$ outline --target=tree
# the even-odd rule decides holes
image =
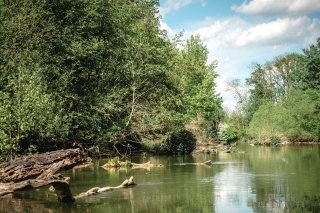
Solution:
[[[41,1],[27,2],[3,1],[0,4],[1,27],[0,32],[0,46],[2,50],[0,54],[0,104],[1,117],[0,122],[0,142],[1,140],[0,155],[4,158],[7,154],[14,158],[14,154],[19,151],[19,147],[29,148],[30,142],[28,138],[33,137],[36,142],[38,138],[46,138],[51,125],[52,117],[51,95],[46,92],[47,85],[44,82],[44,75],[43,70],[46,66],[41,55],[46,55],[45,48],[46,40],[50,40],[50,34],[51,22],[46,17],[46,13],[42,10],[43,2]]]
[[[320,81],[320,72],[319,68],[320,64],[320,37],[319,37],[316,44],[315,45],[313,44],[308,47],[310,48],[303,49],[303,55],[299,55],[298,59],[299,63],[297,68],[294,71],[292,75],[292,79],[294,88],[299,89],[305,90],[310,89],[319,89]]]
[[[217,133],[217,126],[223,115],[222,105],[221,107],[222,100],[220,96],[215,92],[216,86],[215,80],[218,76],[215,70],[217,64],[216,60],[208,65],[208,48],[201,42],[199,34],[195,36],[191,36],[186,42],[183,49],[181,51],[181,55],[178,74],[180,78],[180,83],[179,83],[184,99],[185,112],[189,119],[190,120],[195,119],[199,115],[204,117],[210,124],[209,132],[213,135]]]
[[[289,53],[291,54],[286,54],[275,57],[272,61],[267,61],[263,65],[255,63],[254,62],[252,66],[254,70],[250,77],[246,79],[246,83],[252,87],[250,90],[250,95],[247,107],[246,108],[246,115],[247,125],[251,120],[253,115],[259,108],[263,104],[270,101],[274,103],[279,103],[284,100],[289,93],[293,86],[292,77],[293,73],[297,70],[300,65],[300,55],[295,53]]]

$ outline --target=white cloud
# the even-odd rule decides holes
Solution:
[[[304,15],[315,12],[320,12],[320,1],[318,0],[261,0],[253,0],[248,3],[246,1],[240,6],[232,6],[232,9],[237,12],[258,16],[263,16],[261,17],[270,16],[282,16],[280,17],[291,15],[289,16],[296,15]]]
[[[305,16],[301,17],[295,18],[281,18],[271,22],[267,23],[259,24],[248,29],[242,32],[242,33],[237,39],[235,43],[238,46],[249,46],[268,45],[272,46],[287,45],[291,43],[297,42],[302,43],[304,42],[304,38],[308,38],[312,37],[312,41],[316,39],[316,37],[320,35],[320,19],[314,19],[312,20]]]
[[[206,23],[207,21],[207,26],[205,26],[195,31],[197,32],[194,33],[200,34],[203,40],[205,40],[213,37],[222,35],[222,34],[234,31],[234,27],[235,25],[237,26],[245,24],[243,23],[245,22],[241,19],[237,17],[233,17],[228,19],[222,20],[216,20],[207,17],[205,21]],[[232,29],[231,27],[232,25]]]
[[[227,48],[232,48],[237,38],[240,36],[244,29],[248,27],[245,21],[238,17],[232,17],[225,19],[221,20],[217,20],[209,17],[207,17],[203,22],[199,23],[199,28],[191,32],[187,32],[187,34],[200,34],[202,41],[212,48],[219,50]]]
[[[198,28],[192,31],[186,31],[186,36],[194,34],[200,34],[202,41],[210,47],[216,49],[214,51],[226,49],[230,52],[231,49],[238,47],[261,48],[261,46],[269,46],[275,49],[278,49],[285,46],[293,44],[301,44],[305,46],[309,45],[315,41],[320,34],[320,19],[311,19],[306,16],[294,18],[279,18],[270,22],[254,25],[238,17],[231,17],[227,19],[218,20],[208,17],[200,23],[197,24]]]
[[[164,6],[162,7],[160,7],[160,13],[162,17],[166,16],[164,15],[172,11],[176,11],[181,9],[181,8],[185,7],[193,2],[200,2],[203,7],[206,6],[207,3],[206,0],[167,0],[164,4]]]
[[[187,6],[188,4],[192,3],[192,0],[169,0],[167,1],[166,1],[163,7],[160,7],[160,13],[164,18],[164,15],[168,13],[173,10],[178,10],[183,7]]]

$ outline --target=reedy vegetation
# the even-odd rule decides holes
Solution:
[[[238,111],[233,113],[228,119],[229,127],[237,129],[237,139],[241,138],[251,140],[255,143],[261,144],[268,143],[278,143],[279,141],[304,142],[320,142],[320,38],[318,38],[316,43],[303,50],[303,54],[291,53],[286,54],[275,57],[272,61],[268,61],[263,64],[253,63],[251,76],[247,79],[244,85],[229,83],[229,88],[239,101],[238,107]],[[244,98],[240,95],[243,87],[250,91],[245,96],[246,101],[240,102]],[[241,127],[235,120],[241,121]]]
[[[25,153],[71,147],[75,142],[102,151],[109,151],[122,146],[118,144],[144,144],[149,141],[165,141],[165,137],[182,132],[186,125],[198,116],[202,116],[210,125],[207,133],[214,135],[223,113],[221,106],[222,99],[215,93],[216,63],[207,65],[208,50],[202,43],[199,36],[193,36],[179,49],[179,36],[172,41],[168,39],[165,31],[159,31],[158,0],[78,0],[74,1],[68,0],[53,1],[45,0],[18,1],[12,0],[0,0],[0,48],[0,155],[2,159]]]

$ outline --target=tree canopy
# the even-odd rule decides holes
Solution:
[[[0,56],[0,153],[1,157],[12,156],[18,153],[34,151],[43,151],[69,147],[76,142],[96,147],[100,150],[110,150],[118,144],[136,143],[140,144],[147,140],[162,138],[171,133],[181,131],[185,125],[198,115],[202,115],[212,126],[210,134],[215,134],[216,128],[222,115],[221,98],[215,91],[216,86],[214,82],[217,76],[215,71],[216,63],[208,64],[207,49],[198,36],[192,36],[182,49],[178,48],[176,41],[172,41],[167,37],[166,32],[159,29],[159,3],[155,0],[137,0],[133,1],[119,0],[104,1],[100,0],[78,0],[74,1],[66,0],[55,1],[43,0],[20,1],[2,0],[0,4],[0,45],[1,49]]]

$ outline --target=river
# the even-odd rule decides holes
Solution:
[[[101,167],[108,159],[95,159],[92,165],[83,168],[73,169],[60,172],[63,176],[71,178],[70,186],[73,196],[97,186],[118,186],[126,179],[133,175],[136,186],[123,189],[119,189],[102,193],[78,200],[71,204],[59,203],[54,196],[47,192],[49,187],[26,190],[15,193],[12,199],[0,199],[0,212],[61,213],[96,213],[107,212],[130,213],[208,213],[212,212],[223,213],[239,212],[244,213],[257,212],[261,213],[268,212],[320,212],[320,150],[318,145],[269,147],[257,146],[250,146],[246,144],[240,144],[237,148],[246,153],[238,154],[229,154],[221,152],[217,154],[202,154],[194,156],[160,156],[132,157],[131,161],[135,163],[142,163],[150,161],[154,164],[163,164],[163,167],[133,169],[129,168],[117,170],[111,169],[107,170]],[[213,164],[209,166],[192,164],[207,161],[211,160]]]

